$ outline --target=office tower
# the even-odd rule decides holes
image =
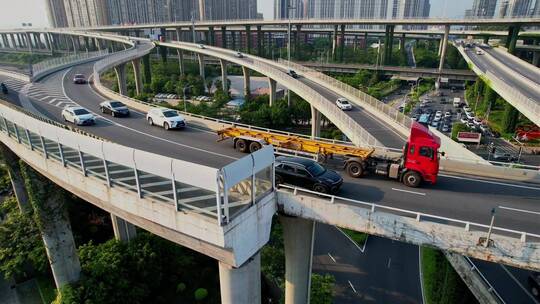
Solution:
[[[532,12],[532,16],[535,17],[540,17],[540,0],[536,0],[536,2]]]
[[[429,0],[394,0],[393,5],[393,10],[392,8],[394,18],[415,19],[417,18],[420,19],[427,17],[429,17],[431,5]]]
[[[242,19],[257,19],[257,0],[198,0],[198,4],[199,20],[219,20]]]
[[[307,4],[307,16],[310,18],[318,18],[325,19],[323,18],[346,19],[386,19],[388,7],[388,0],[309,0]]]
[[[48,18],[49,22],[52,27],[67,27],[68,23],[65,9],[63,0],[45,0]]]

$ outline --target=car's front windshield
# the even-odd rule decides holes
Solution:
[[[341,100],[341,102],[340,100],[341,104],[346,105],[350,103],[346,100]]]
[[[74,112],[75,115],[80,115],[91,114],[85,109],[75,109]]]
[[[322,174],[326,171],[326,169],[320,165],[316,163],[315,163],[305,168],[314,176],[318,176]]]
[[[120,102],[116,101],[112,101],[114,102],[110,102],[110,105],[114,108],[124,107],[124,104]]]
[[[169,117],[174,117],[178,116],[177,112],[173,111],[164,111],[163,114],[165,117],[171,118]]]

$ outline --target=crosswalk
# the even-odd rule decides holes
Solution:
[[[25,95],[35,101],[45,103],[59,108],[63,108],[67,106],[77,106],[77,104],[69,99],[64,95],[62,91],[54,91],[47,87],[43,84],[39,83],[31,83],[31,84],[15,79],[9,78],[5,78],[1,81],[5,83],[9,90],[15,91],[18,93],[24,90],[25,91]]]

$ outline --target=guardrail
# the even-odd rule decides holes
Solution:
[[[496,290],[490,283],[482,273],[476,266],[469,257],[465,256],[462,257],[466,260],[465,261],[470,265],[470,270],[477,273],[485,287],[488,292],[493,294],[498,303],[505,304],[507,303],[504,300]]]
[[[108,55],[109,53],[108,49],[92,52],[87,52],[65,56],[55,58],[40,62],[32,65],[32,78],[31,76],[32,81],[36,81],[45,76],[56,71],[63,69],[67,67],[91,61]]]
[[[86,177],[97,178],[109,187],[119,187],[137,193],[139,197],[175,205],[178,211],[188,211],[215,218],[219,225],[225,225],[248,208],[273,191],[274,165],[274,156],[271,148],[263,149],[219,169],[191,163],[123,146],[91,136],[50,120],[29,113],[4,101],[0,101],[0,130],[18,143],[35,152],[43,158],[61,163],[65,168],[77,170]]]
[[[425,213],[392,207],[362,201],[333,195],[329,194],[325,194],[293,186],[285,185],[280,185],[278,191],[286,191],[283,189],[291,190],[293,195],[299,195],[318,196],[316,197],[327,199],[329,204],[346,204],[363,207],[374,212],[380,211],[416,219],[419,222],[423,221],[441,224],[441,222],[454,227],[460,227],[465,231],[477,230],[486,231],[491,227],[488,225],[439,216]],[[540,235],[522,231],[518,231],[510,229],[494,226],[492,229],[492,234],[496,234],[518,238],[524,243],[531,239],[535,239],[536,242],[540,241]]]
[[[324,74],[313,69],[283,59],[279,59],[278,62],[285,66],[290,66],[294,69],[306,74],[322,82],[327,85],[337,89],[349,96],[350,101],[358,105],[359,106],[367,108],[368,111],[378,114],[382,113],[391,122],[395,125],[396,129],[402,131],[401,133],[407,134],[412,126],[412,120],[407,116],[390,106],[363,92],[353,87]]]

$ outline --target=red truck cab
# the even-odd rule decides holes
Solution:
[[[402,178],[405,184],[418,184],[422,180],[434,184],[436,183],[439,170],[439,158],[440,138],[435,135],[425,126],[417,122],[413,122],[410,135],[407,143],[404,149],[404,168]],[[421,180],[416,180],[420,178]]]

